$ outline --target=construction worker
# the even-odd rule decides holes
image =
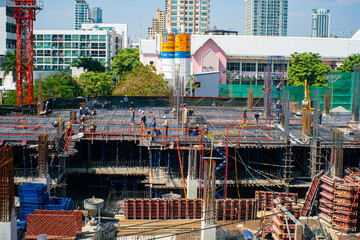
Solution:
[[[108,108],[109,106],[109,102],[107,101],[105,101],[104,108]]]
[[[245,125],[246,124],[247,114],[247,110],[248,109],[244,108],[243,113],[243,124]]]
[[[146,129],[146,126],[147,128],[146,121],[147,119],[144,111],[141,111],[141,121]]]
[[[85,116],[85,115],[84,113],[81,117],[80,115],[80,122],[85,122],[86,121]]]
[[[124,106],[124,104],[122,100],[120,102],[120,108],[121,110]]]
[[[131,125],[134,125],[135,117],[135,110],[132,108],[130,108],[131,114]]]
[[[90,132],[92,133],[96,132],[96,128],[97,128],[95,124],[92,122],[91,121],[90,128]]]
[[[276,110],[277,110],[278,120],[278,124],[280,124],[281,120],[282,107],[281,102],[279,99],[275,106]]]
[[[189,116],[194,116],[195,115],[194,112],[193,108],[190,108],[189,112]]]
[[[163,116],[164,121],[163,126],[165,129],[165,133],[166,137],[168,134],[168,130],[169,126],[168,121],[166,117],[167,116]]]
[[[319,116],[318,117],[320,126],[322,123],[322,113],[319,109]]]
[[[58,127],[58,121],[56,119],[52,124],[53,127],[56,128]]]
[[[93,109],[91,112],[92,117],[93,116],[97,115],[96,109]]]
[[[50,108],[49,101],[46,101],[45,106],[45,116],[47,116],[50,112]]]
[[[124,100],[124,107],[127,108],[128,108],[128,97],[129,96],[125,95]]]
[[[208,134],[209,130],[207,126],[208,125],[204,125],[203,132],[204,130],[204,134]]]
[[[83,114],[83,109],[81,106],[79,109],[79,119],[81,122],[81,117],[82,117],[84,113]]]
[[[131,102],[130,107],[133,108],[134,108],[134,104],[135,103]]]
[[[66,136],[69,136],[71,134],[72,128],[71,122],[68,122],[66,128]]]
[[[255,122],[257,126],[258,124],[260,115],[262,114],[260,113],[255,113],[254,116]]]
[[[82,122],[79,127],[79,132],[85,132],[85,126],[83,122]]]
[[[156,119],[154,115],[152,122],[151,120],[151,126],[153,130],[153,134],[156,135]]]

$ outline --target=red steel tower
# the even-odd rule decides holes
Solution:
[[[41,9],[36,4],[36,0],[14,0],[15,4],[15,10],[14,19],[16,19],[17,31],[17,45],[17,83],[17,106],[33,104],[33,23],[36,18],[36,11]]]

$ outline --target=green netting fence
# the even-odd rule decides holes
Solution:
[[[311,86],[309,87],[311,99],[318,99],[320,104],[320,108],[323,109],[324,95],[325,92],[333,92],[332,97],[330,101],[332,101],[332,107],[335,108],[341,106],[350,111],[351,111],[353,90],[354,73],[330,73],[328,79],[328,86],[324,88],[320,87]],[[235,97],[246,98],[248,95],[248,88],[251,87],[253,88],[254,97],[262,97],[262,85],[253,85],[221,84],[219,91],[221,97]],[[291,102],[301,102],[304,98],[304,86],[286,86],[284,89],[289,90]],[[273,89],[273,95],[275,98],[279,96],[278,95],[274,85]],[[258,95],[254,95],[259,91]]]

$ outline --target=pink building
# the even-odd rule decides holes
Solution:
[[[352,54],[360,53],[360,31],[351,38],[321,38],[299,37],[277,37],[255,36],[230,36],[208,35],[193,35],[191,39],[192,43],[191,52],[192,57],[191,62],[191,74],[196,74],[220,71],[219,83],[223,84],[234,81],[239,84],[254,84],[263,85],[267,73],[268,59],[269,56],[283,56],[285,59],[285,71],[287,71],[291,58],[291,54],[295,52],[311,52],[320,54],[324,63],[330,66],[334,69],[336,66],[341,65],[341,61],[345,59]],[[155,40],[140,40],[140,60],[145,64],[153,64],[161,73],[160,45],[158,36]],[[276,63],[273,69],[276,72]]]

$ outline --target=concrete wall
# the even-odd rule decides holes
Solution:
[[[210,97],[218,97],[219,95],[219,87],[220,73],[218,72],[212,72],[214,73],[195,74],[195,82],[200,82],[200,87],[195,89],[195,96]]]
[[[17,240],[17,227],[16,218],[15,216],[11,222],[0,222],[0,240]]]

